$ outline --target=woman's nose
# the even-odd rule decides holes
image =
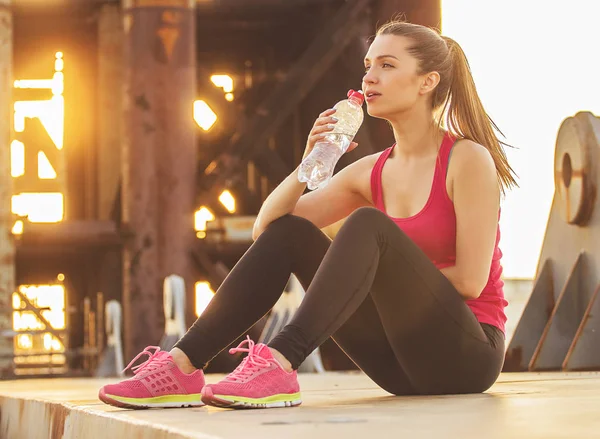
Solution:
[[[376,79],[373,73],[369,70],[370,71],[367,71],[363,77],[363,83],[367,84],[371,84],[376,82]]]

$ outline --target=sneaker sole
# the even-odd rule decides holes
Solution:
[[[150,398],[130,398],[107,394],[106,394],[102,388],[99,392],[99,399],[106,404],[121,408],[141,409],[158,408],[174,408],[197,407],[201,407],[205,405],[201,400],[201,394],[181,395],[172,395]],[[181,399],[183,396],[184,400]]]
[[[215,395],[209,387],[205,387],[202,391],[202,402],[207,405],[224,408],[243,409],[279,408],[299,406],[302,402],[300,398],[300,393],[285,395],[276,395],[266,398],[252,398],[240,397],[233,395]],[[268,401],[268,399],[277,398],[276,399],[290,397],[286,399],[274,401]]]

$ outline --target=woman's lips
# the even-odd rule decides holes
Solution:
[[[381,96],[379,93],[368,93],[366,97],[366,101],[369,103],[373,101],[377,98]]]

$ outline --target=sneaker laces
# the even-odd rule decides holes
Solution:
[[[243,380],[249,377],[256,371],[262,368],[270,366],[270,362],[266,359],[262,358],[256,351],[254,342],[247,335],[247,339],[240,343],[237,348],[233,348],[229,350],[230,355],[240,352],[247,352],[248,354],[233,372],[232,372],[225,378],[232,381]],[[247,348],[241,347],[245,344],[247,344]]]
[[[149,357],[146,361],[130,369],[134,372],[134,376],[140,374],[143,370],[147,370],[149,372],[157,369],[163,366],[168,364],[171,360],[166,351],[162,351],[160,347],[154,346],[148,346],[133,359],[123,371],[124,372],[128,370],[138,359],[144,355],[148,355]]]

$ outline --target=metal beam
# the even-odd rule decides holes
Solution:
[[[264,148],[253,157],[253,160],[258,170],[273,182],[278,183],[284,180],[289,175],[292,170],[281,158],[278,153],[268,148]]]
[[[38,248],[50,246],[78,248],[107,248],[111,247],[116,248],[120,247],[122,243],[122,234],[117,228],[113,221],[72,220],[55,223],[43,224],[45,223],[25,223],[23,234],[18,237],[17,244],[20,253],[23,250],[34,250]]]
[[[262,200],[259,194],[249,189],[246,180],[236,185],[231,188],[232,192],[238,196],[236,197],[243,199],[243,203],[245,208],[245,214],[257,214],[262,204]]]
[[[184,277],[188,303],[193,302],[193,266],[189,254],[194,241],[193,218],[197,160],[194,122],[190,117],[191,105],[196,95],[195,14],[193,2],[178,0],[124,0],[123,7],[125,30],[125,85],[123,161],[123,205],[122,220],[135,234],[125,247],[123,258],[123,296],[125,356],[130,358],[149,344],[158,343],[163,333],[162,294],[163,281],[166,276],[176,274]],[[194,316],[191,306],[188,310],[188,321]]]
[[[267,147],[265,147],[252,158],[258,170],[270,180],[275,183],[279,183],[289,175],[292,170],[281,158],[277,152]],[[219,195],[215,193],[224,189],[215,184],[220,174],[212,172],[211,168],[217,169],[221,172],[226,172],[230,167],[240,168],[243,166],[240,161],[239,157],[228,154],[219,155],[218,152],[214,159],[206,169],[208,171],[201,174],[199,189],[202,194],[202,199],[207,199],[206,194],[213,188],[216,196]],[[242,178],[242,174],[227,174],[225,187],[230,188],[245,183]]]
[[[122,95],[113,91],[119,90],[123,83],[123,18],[120,6],[115,3],[102,5],[99,11],[98,26],[98,158],[98,217],[102,220],[110,220],[115,200],[115,195],[120,184],[121,172],[120,166],[121,160],[121,144],[123,137]]]
[[[217,165],[209,174],[218,174],[213,184],[221,184],[233,174],[240,172],[241,168],[262,149],[267,146],[268,139],[279,129],[281,125],[292,113],[294,109],[306,96],[316,83],[332,64],[355,36],[355,24],[364,8],[369,5],[370,0],[354,0],[345,4],[323,30],[314,40],[297,63],[292,67],[287,76],[257,108],[254,118],[239,131],[235,133],[225,152],[221,155],[221,159],[227,156],[234,156],[239,159],[223,170],[222,160],[217,160]]]
[[[11,167],[10,150],[12,119],[12,82],[13,76],[12,67],[13,33],[11,4],[10,0],[0,0],[0,330],[12,328],[11,309],[12,311],[11,300],[15,285],[15,250],[13,236],[11,232],[14,221],[14,217],[11,212],[11,199],[13,192],[13,184],[11,174]],[[0,360],[0,377],[5,374],[9,374],[12,362]],[[12,342],[0,337],[0,350],[12,350]]]
[[[199,10],[206,9],[234,9],[238,10],[241,8],[273,8],[277,7],[291,9],[289,8],[300,7],[310,5],[322,5],[329,3],[340,2],[340,0],[197,0],[197,7]]]
[[[27,296],[17,289],[16,288],[15,292],[25,304],[25,307],[23,311],[32,311],[35,315],[45,327],[44,331],[50,333],[64,346],[63,338],[59,337],[67,331],[63,330],[58,330],[53,328],[51,324],[42,314],[40,309],[33,305],[27,297]]]
[[[210,257],[206,251],[204,242],[199,241],[194,247],[191,253],[192,258],[197,265],[197,267],[206,272],[208,276],[208,280],[214,288],[219,285],[223,282],[225,278],[222,274],[218,269],[216,265],[211,261]]]
[[[339,2],[341,0],[196,0],[197,9],[230,9],[249,8],[279,7],[284,8],[290,8],[311,5]],[[121,0],[45,0],[41,3],[40,0],[13,0],[13,4],[19,8],[33,8],[64,7],[75,6],[79,7],[88,5],[92,6],[110,4],[119,4]]]

